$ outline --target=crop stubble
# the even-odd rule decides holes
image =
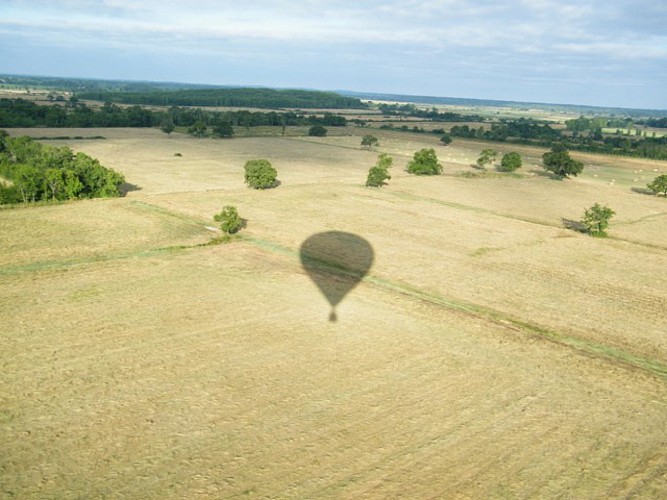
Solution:
[[[591,177],[562,183],[538,176],[522,179],[463,179],[454,175],[469,168],[465,149],[438,148],[439,157],[451,156],[443,178],[413,178],[401,171],[416,144],[388,134],[383,144],[398,157],[389,187],[374,191],[361,186],[376,153],[355,149],[360,137],[297,140],[276,138],[203,141],[145,131],[113,137],[87,142],[80,147],[143,188],[123,198],[1,212],[4,259],[0,268],[3,352],[1,492],[21,496],[233,497],[248,494],[279,497],[512,497],[660,495],[667,491],[666,463],[667,390],[659,368],[667,357],[664,335],[666,241],[661,226],[664,201],[608,185],[605,192],[624,225],[609,230],[617,239],[597,240],[562,229],[559,217],[575,217],[599,195],[602,184]],[[372,242],[377,257],[370,277],[339,306],[339,323],[326,323],[328,306],[298,265],[298,245],[312,233],[332,229],[354,232]],[[226,203],[234,203],[250,224],[240,242],[216,247],[196,247],[210,236],[206,221]],[[244,188],[241,165],[252,157],[268,157],[277,168],[283,185],[265,193]],[[636,359],[658,362],[656,370],[641,368]],[[172,148],[184,155],[174,161]]]

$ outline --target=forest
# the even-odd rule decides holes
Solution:
[[[111,169],[103,167],[97,160],[81,152],[75,154],[70,148],[43,145],[27,137],[10,137],[5,130],[0,130],[0,204],[21,203],[32,203],[40,201],[67,200],[82,198],[117,197],[121,195],[120,187],[126,182],[123,175]]]
[[[333,126],[344,126],[348,123],[345,117],[328,113],[321,116],[299,114],[292,112],[253,112],[245,110],[235,111],[217,111],[179,107],[174,106],[166,110],[151,110],[137,105],[126,107],[122,107],[108,102],[98,109],[77,101],[62,104],[40,105],[26,99],[0,99],[0,127],[21,127],[25,128],[38,127],[85,128],[100,127],[158,127],[168,122],[176,126],[189,127],[199,122],[208,126],[225,125],[250,127],[261,126],[310,126],[314,125]]]

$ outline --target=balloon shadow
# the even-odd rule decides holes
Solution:
[[[368,241],[354,234],[340,231],[327,231],[310,236],[300,247],[300,257],[302,266],[330,304],[332,309],[328,320],[332,322],[338,321],[335,308],[348,293],[366,276],[372,265],[374,258],[373,248]]]

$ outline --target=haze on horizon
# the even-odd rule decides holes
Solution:
[[[81,0],[24,1],[4,0],[0,6],[0,73],[130,80],[171,81],[210,84],[309,88],[327,90],[340,89],[369,92],[636,108],[667,109],[667,31],[667,4],[662,0],[475,0],[361,0],[353,2],[326,2],[318,0],[287,0],[239,2],[202,0],[193,7],[177,1]]]

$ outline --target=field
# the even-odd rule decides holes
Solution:
[[[199,139],[152,130],[106,129],[64,131],[69,136],[104,136],[106,140],[50,140],[85,152],[122,173],[133,187],[124,198],[0,210],[0,368],[0,496],[12,498],[665,498],[667,488],[667,199],[641,193],[647,182],[667,170],[664,162],[573,153],[587,165],[581,177],[564,181],[552,180],[538,165],[543,150],[519,147],[525,163],[520,176],[482,175],[470,166],[487,143],[458,140],[444,148],[435,136],[379,131],[380,146],[373,152],[359,147],[364,130],[350,128],[330,137],[248,137],[225,140]],[[328,322],[330,306],[300,265],[299,246],[311,235],[332,229],[353,233],[370,242],[376,259],[367,277],[337,306],[338,322]],[[604,240],[565,229],[595,202],[609,204],[617,213]],[[212,218],[225,204],[235,204],[248,226],[234,242],[206,246],[216,234]],[[243,163],[254,158],[268,158],[278,170],[279,188],[257,192],[243,185]],[[445,175],[429,178],[409,176],[403,168],[420,147],[435,147]],[[390,153],[396,160],[388,186],[378,190],[362,185],[379,152]],[[63,130],[11,130],[12,135],[61,136]]]

